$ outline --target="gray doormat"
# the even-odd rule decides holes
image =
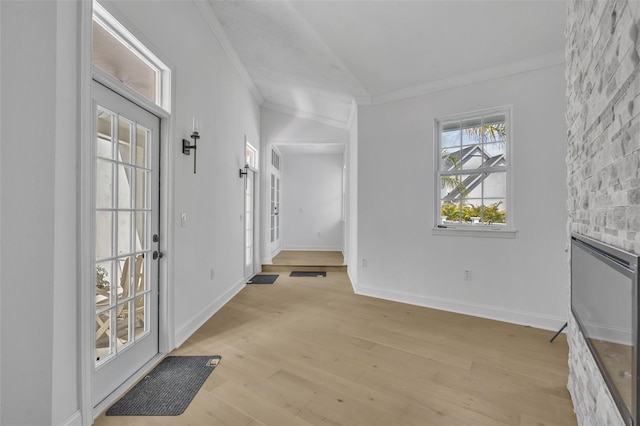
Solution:
[[[124,396],[105,412],[107,416],[174,416],[182,414],[220,360],[221,356],[169,356],[164,359],[143,379],[138,383]]]
[[[249,284],[272,284],[275,282],[279,275],[275,274],[276,275],[268,275],[264,274],[266,275],[255,275],[246,283]]]
[[[326,272],[324,271],[292,271],[290,275],[290,277],[326,277]]]

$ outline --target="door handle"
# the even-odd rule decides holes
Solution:
[[[162,252],[154,251],[153,254],[153,259],[156,260],[159,258],[163,258],[164,254]]]

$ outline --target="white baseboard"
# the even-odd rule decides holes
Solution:
[[[79,410],[74,413],[68,418],[59,425],[61,426],[82,426],[82,416],[80,410]]]
[[[242,279],[215,300],[206,308],[197,315],[187,324],[178,331],[175,336],[176,347],[180,347],[186,340],[227,303],[246,286],[246,280]]]
[[[486,305],[476,304],[458,300],[434,297],[428,297],[420,295],[362,286],[358,286],[353,283],[355,293],[361,295],[367,296],[414,305],[484,318],[543,329],[556,331],[567,321],[567,317],[556,317]]]
[[[353,274],[352,276],[353,268],[353,267],[347,265],[347,274],[353,290],[355,294],[359,294],[356,290],[356,279],[355,281]]]

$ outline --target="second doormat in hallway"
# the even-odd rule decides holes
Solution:
[[[175,416],[183,413],[213,370],[221,360],[221,356],[168,356],[145,377],[131,389],[120,400],[107,410],[106,416]]]
[[[272,274],[265,274],[263,275],[255,275],[246,283],[249,284],[272,284],[276,281],[279,276],[280,275],[275,274],[271,275]]]
[[[290,275],[290,277],[326,277],[326,272],[324,271],[292,271]]]

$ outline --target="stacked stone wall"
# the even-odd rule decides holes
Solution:
[[[566,33],[566,56],[568,151],[567,155],[568,213],[568,229],[625,250],[640,254],[640,37],[637,1],[616,0],[612,1],[569,1]],[[571,316],[568,331],[570,376],[568,386],[580,425],[613,425],[624,424],[617,408],[575,322]]]

